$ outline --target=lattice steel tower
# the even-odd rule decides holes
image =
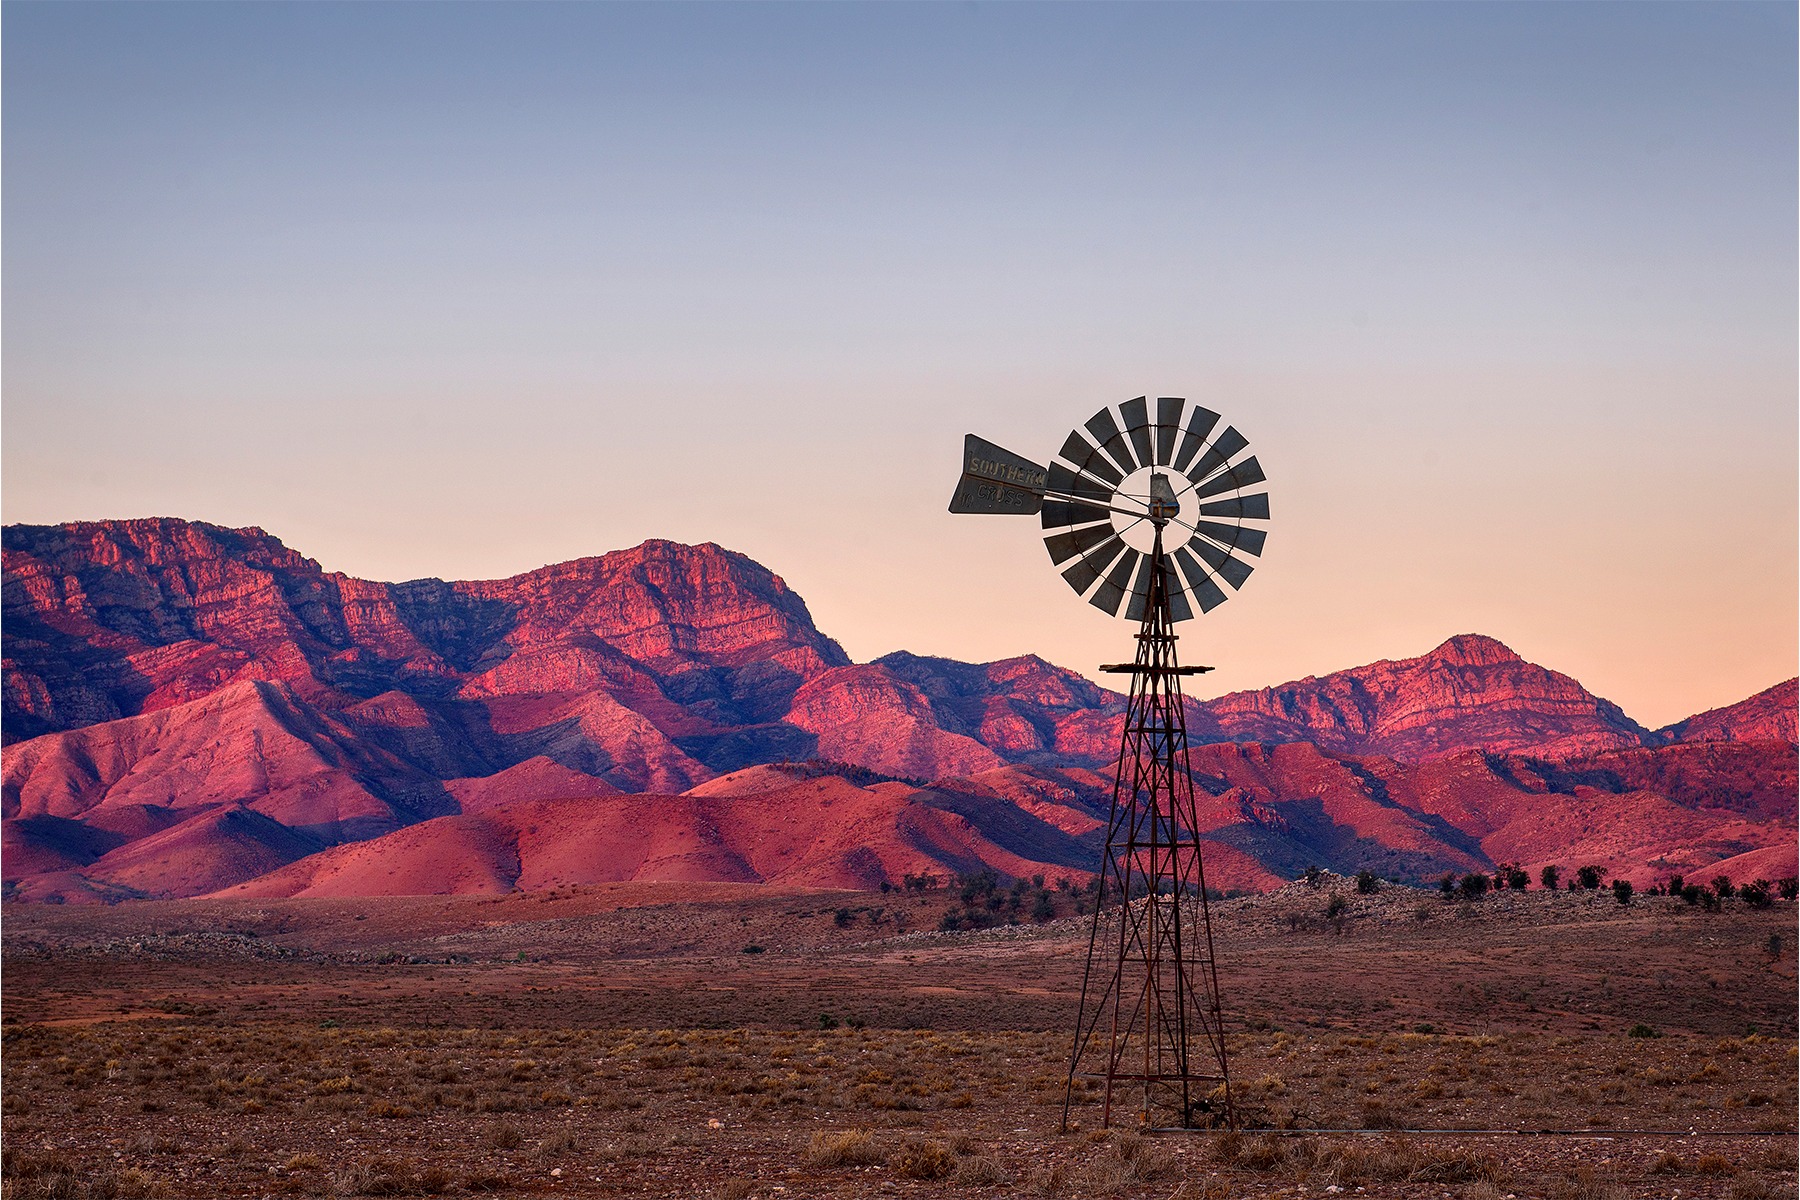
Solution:
[[[1269,518],[1267,492],[1242,493],[1265,479],[1256,457],[1237,458],[1248,442],[1232,427],[1216,435],[1218,414],[1165,396],[1151,421],[1146,397],[1103,410],[1070,435],[1048,469],[969,434],[952,512],[1040,513],[1050,555],[1072,587],[1105,612],[1139,622],[1135,661],[1100,668],[1132,676],[1062,1112],[1065,1129],[1073,1106],[1098,1090],[1102,1124],[1112,1124],[1115,1109],[1131,1108],[1139,1127],[1168,1130],[1234,1123],[1215,954],[1180,680],[1211,668],[1179,665],[1173,626],[1226,600],[1220,579],[1236,591],[1254,569],[1236,553],[1260,556],[1266,535],[1258,525]]]

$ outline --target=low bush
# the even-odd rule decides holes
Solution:
[[[937,1180],[950,1176],[957,1167],[957,1156],[947,1145],[935,1140],[913,1140],[907,1142],[887,1158],[889,1168],[905,1178],[920,1180]]]
[[[886,1161],[886,1156],[870,1133],[860,1130],[846,1130],[837,1132],[821,1131],[813,1135],[806,1156],[807,1165],[823,1167],[878,1165]]]

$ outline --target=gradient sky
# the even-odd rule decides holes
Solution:
[[[1659,725],[1745,696],[1796,673],[1796,7],[1785,4],[1095,5],[75,5],[4,4],[4,520],[22,523],[165,514],[268,529],[328,568],[377,579],[497,577],[658,537],[723,543],[776,569],[859,661],[899,648],[982,661],[1031,651],[1083,671],[1130,654],[1130,627],[1083,604],[1055,575],[1031,520],[947,515],[963,433],[974,431],[1042,462],[1096,408],[1148,392],[1201,399],[1242,428],[1268,470],[1274,515],[1267,554],[1239,596],[1184,630],[1183,657],[1215,664],[1205,695],[1422,652],[1456,632],[1486,632]]]

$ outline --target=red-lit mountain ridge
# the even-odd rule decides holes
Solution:
[[[498,581],[373,583],[329,572],[262,532],[159,519],[5,529],[5,874],[10,892],[27,898],[192,894],[245,882],[311,858],[388,856],[401,829],[417,848],[455,830],[442,878],[529,885],[533,850],[505,830],[548,821],[591,849],[566,860],[605,877],[711,877],[871,883],[928,865],[1074,869],[1086,862],[1105,769],[1116,746],[1122,698],[1034,657],[977,665],[903,654],[853,665],[775,574],[722,548],[655,542]],[[1528,816],[1575,804],[1603,827],[1607,807],[1681,845],[1629,838],[1612,848],[1626,866],[1677,850],[1698,863],[1793,840],[1793,684],[1655,733],[1566,677],[1525,662],[1495,640],[1465,635],[1425,655],[1189,705],[1194,742],[1309,744],[1300,758],[1283,749],[1247,783],[1194,765],[1219,804],[1217,876],[1257,887],[1307,863],[1380,865],[1407,876],[1485,861],[1486,839],[1518,824],[1407,790],[1447,761],[1486,763],[1461,790],[1499,796]],[[791,821],[828,820],[815,793],[843,785],[857,836],[795,843],[775,863],[737,785],[729,804],[704,793],[714,779],[766,762],[832,760],[889,777],[796,790],[769,776],[761,805]],[[731,850],[713,856],[630,850],[672,836],[670,821]],[[1641,821],[1646,795],[1678,808],[1672,824]],[[1698,758],[1681,744],[1736,741],[1742,749]],[[1530,760],[1597,762],[1627,756],[1559,776]],[[1345,818],[1352,791],[1386,816]],[[1601,836],[1568,826],[1559,836],[1572,847]],[[333,867],[338,888],[371,875]],[[1342,765],[1326,787],[1318,762]]]

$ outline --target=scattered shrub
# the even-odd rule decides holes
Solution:
[[[1729,899],[1735,894],[1736,890],[1731,879],[1722,873],[1711,881],[1711,889],[1716,896],[1721,899]]]
[[[1744,1175],[1734,1179],[1728,1193],[1729,1200],[1774,1200],[1778,1192],[1764,1179],[1757,1176]]]
[[[1739,890],[1740,898],[1751,907],[1761,909],[1770,907],[1772,885],[1768,880],[1759,878],[1743,885]]]
[[[1483,896],[1489,888],[1489,878],[1481,872],[1472,872],[1463,876],[1459,886],[1459,890],[1465,899],[1474,899]]]
[[[1543,888],[1552,891],[1557,889],[1561,874],[1558,865],[1545,865],[1540,872],[1540,882]]]
[[[1378,877],[1368,870],[1363,868],[1355,875],[1356,889],[1359,894],[1372,894],[1378,891],[1380,884]]]
[[[1661,1036],[1659,1032],[1644,1023],[1636,1023],[1628,1029],[1627,1036],[1631,1038],[1656,1038]]]
[[[1621,905],[1629,905],[1634,891],[1632,883],[1627,879],[1613,879],[1611,886],[1615,900]]]
[[[1777,882],[1777,887],[1780,898],[1784,900],[1793,901],[1800,897],[1800,877],[1789,876],[1783,878]]]
[[[1576,878],[1579,887],[1584,890],[1598,890],[1603,882],[1605,872],[1603,867],[1595,865],[1585,865],[1577,869]]]
[[[967,1186],[978,1186],[993,1187],[1010,1185],[1014,1179],[993,1158],[981,1156],[961,1160],[953,1176],[953,1182]]]
[[[807,1165],[819,1167],[878,1165],[885,1161],[885,1156],[871,1135],[863,1130],[846,1130],[836,1132],[820,1131],[813,1135],[806,1156]]]
[[[1338,918],[1348,907],[1348,901],[1341,895],[1334,894],[1327,903],[1325,910],[1326,918]]]
[[[1728,1176],[1735,1174],[1737,1169],[1735,1164],[1729,1159],[1716,1153],[1708,1153],[1700,1156],[1694,1163],[1694,1168],[1697,1173],[1705,1175]]]
[[[1439,889],[1445,898],[1450,898],[1454,896],[1456,889],[1456,877],[1454,872],[1446,872],[1440,879],[1438,883]]]
[[[957,1166],[957,1157],[949,1147],[936,1140],[907,1141],[888,1158],[888,1167],[903,1177],[918,1180],[935,1180],[949,1177]]]

